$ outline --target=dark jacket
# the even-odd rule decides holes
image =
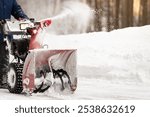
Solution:
[[[24,18],[22,19],[28,18],[25,14],[20,6],[16,1],[17,0],[0,0],[0,20],[6,19],[10,19],[12,14],[13,17],[14,15],[14,18],[19,19],[20,18]],[[0,41],[4,40],[3,39],[1,32],[0,35]]]

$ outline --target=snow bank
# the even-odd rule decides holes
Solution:
[[[129,28],[118,30],[117,30],[110,32],[104,32],[83,34],[71,35],[63,36],[65,35],[59,36],[47,34],[46,33],[44,44],[48,44],[49,48],[54,49],[77,49],[78,51],[78,57],[79,75],[81,75],[89,77],[89,78],[93,76],[94,73],[94,77],[107,79],[111,80],[118,79],[122,79],[123,81],[144,82],[150,82],[150,26],[145,26],[143,27],[139,27]]]

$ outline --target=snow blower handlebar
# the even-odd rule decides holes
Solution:
[[[13,22],[9,20],[5,19],[6,20],[0,20],[0,30],[1,28],[0,32],[4,35],[6,36],[9,35],[27,35],[27,29],[29,28],[34,27],[34,24],[30,22],[32,21],[27,20],[21,21],[17,21]]]
[[[13,22],[9,20],[0,20],[0,32],[4,35],[12,34],[13,35],[22,35],[26,34],[30,35],[36,32],[38,32],[39,29],[43,29],[41,28],[47,27],[51,24],[51,20],[49,19],[39,21],[35,22],[34,19],[29,19],[31,20],[27,20],[17,21]]]
[[[41,28],[50,26],[51,22],[52,22],[51,19],[46,19],[39,21],[40,25]]]
[[[51,20],[49,19],[44,19],[46,20],[42,20],[38,22],[33,23],[35,24],[35,28],[30,30],[28,30],[31,35],[30,43],[29,46],[29,50],[38,49],[38,48],[42,48],[43,40],[43,38],[38,38],[38,36],[43,28],[46,27],[50,26],[51,22]]]
[[[0,33],[3,34],[4,34],[4,30],[3,29],[5,22],[5,20],[0,20]]]
[[[4,20],[0,20],[0,25],[4,24],[6,21]]]
[[[30,37],[29,51],[30,50],[40,48],[42,48],[42,45],[43,39],[39,39],[37,38],[40,33],[44,27],[46,27],[50,26],[51,22],[51,19],[46,19],[35,22],[32,18],[31,20],[27,20],[17,21],[13,22],[9,20],[0,20],[0,31],[6,38],[9,35],[29,35]]]

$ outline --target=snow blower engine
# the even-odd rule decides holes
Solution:
[[[54,90],[57,90],[62,92],[66,90],[67,90],[72,93],[76,90],[77,86],[77,82],[76,61],[76,49],[61,49],[63,50],[56,49],[50,50],[52,49],[44,49],[43,40],[39,35],[43,28],[48,27],[52,23],[51,19],[45,19],[38,22],[36,22],[32,19],[30,20],[18,21],[12,22],[8,20],[1,20],[0,23],[2,31],[1,31],[4,36],[4,40],[6,40],[10,54],[10,62],[9,66],[7,82],[8,84],[8,90],[12,93],[18,93],[16,94],[24,93],[31,94],[33,93],[44,92],[51,88]]]

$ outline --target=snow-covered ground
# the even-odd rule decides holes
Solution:
[[[21,95],[10,94],[7,90],[0,89],[0,99],[17,99],[15,100],[22,99],[57,99],[150,99],[150,26],[140,27],[128,28],[114,31],[110,32],[101,32],[85,34],[81,34],[61,36],[50,35],[46,34],[45,37],[45,43],[48,43],[50,49],[74,48],[78,50],[77,58],[78,60],[78,88],[74,94],[62,94],[55,92],[51,90],[43,94],[33,94],[33,96],[29,96]]]

